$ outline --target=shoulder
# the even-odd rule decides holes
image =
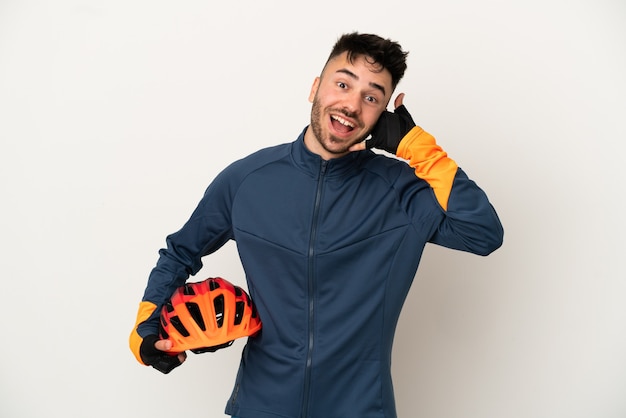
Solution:
[[[239,184],[250,174],[262,168],[289,157],[290,153],[291,145],[290,143],[283,144],[267,147],[254,152],[231,163],[218,174],[212,183],[235,185]]]
[[[264,148],[257,151],[231,163],[225,170],[234,169],[244,169],[247,171],[254,170],[257,168],[284,158],[290,155],[291,143],[287,143]]]
[[[368,149],[367,151],[362,151],[361,162],[360,166],[362,170],[369,172],[374,175],[383,178],[388,182],[393,184],[399,178],[405,176],[415,177],[413,173],[413,169],[403,160],[389,154],[377,153]]]
[[[284,158],[289,155],[291,144],[287,143],[273,146],[260,149],[229,164],[222,172],[229,172],[242,170],[247,172],[255,170],[259,167],[273,162],[280,159]]]

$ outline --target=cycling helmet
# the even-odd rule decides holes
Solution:
[[[188,283],[178,288],[161,310],[159,334],[161,339],[169,339],[172,343],[172,348],[167,351],[174,353],[189,350],[195,353],[211,351],[230,346],[235,339],[253,335],[261,329],[262,324],[249,296],[245,291],[222,278],[218,277],[194,283]]]

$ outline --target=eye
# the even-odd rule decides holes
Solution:
[[[378,101],[376,97],[371,96],[367,96],[366,95],[365,100],[371,103],[377,103],[377,101]]]
[[[337,82],[337,86],[341,89],[343,89],[347,88],[347,84],[343,82]]]

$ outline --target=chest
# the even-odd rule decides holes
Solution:
[[[320,251],[332,251],[406,225],[409,221],[395,190],[377,177],[365,175],[313,177],[297,170],[286,171],[264,170],[250,175],[238,190],[232,206],[232,216],[235,236],[239,230],[288,249],[304,253],[313,245]]]

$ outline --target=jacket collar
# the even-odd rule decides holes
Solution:
[[[307,148],[304,142],[304,135],[309,126],[303,129],[296,141],[292,143],[292,157],[297,165],[311,175],[317,177],[321,170],[323,165],[325,165],[325,176],[332,177],[346,175],[355,170],[360,165],[363,156],[367,151],[360,151],[352,152],[342,157],[328,160],[323,160],[319,155],[312,152]]]

